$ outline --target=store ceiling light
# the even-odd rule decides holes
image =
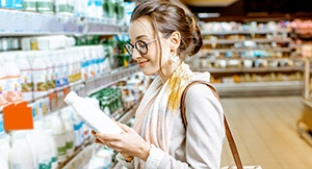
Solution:
[[[239,0],[180,0],[183,1],[187,4],[193,6],[206,7],[210,6],[219,7],[225,7],[230,5]]]
[[[220,13],[199,13],[197,14],[199,18],[215,18],[220,17]]]

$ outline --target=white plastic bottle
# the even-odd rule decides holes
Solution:
[[[89,101],[83,98],[78,96],[74,91],[72,91],[65,97],[64,101],[73,108],[76,113],[93,129],[100,132],[110,134],[118,134],[122,132],[122,129],[108,116],[92,103]]]
[[[51,125],[52,121],[51,120],[51,116],[49,115],[44,117],[42,123],[43,121],[43,126],[45,133],[47,147],[49,147],[50,151],[51,160],[50,161],[50,167],[51,169],[55,169],[58,168],[58,156],[57,143],[54,138],[53,130]]]
[[[74,14],[79,17],[85,16],[83,14],[83,4],[82,4],[84,0],[75,0],[74,3]]]
[[[75,81],[79,81],[83,78],[82,77],[81,62],[80,61],[81,53],[77,53],[80,51],[78,50],[77,52],[77,49],[80,49],[78,48],[72,48],[76,50],[75,51],[76,53],[72,55],[74,59],[75,75]]]
[[[63,14],[70,15],[71,13],[69,7],[68,1],[64,0],[55,0],[55,12],[59,14]]]
[[[21,73],[19,68],[16,62],[16,53],[14,52],[9,52],[5,54],[4,70],[7,70],[6,73],[7,87],[6,100],[12,103],[14,102],[18,102],[22,100],[22,93],[20,79]]]
[[[75,147],[74,144],[75,138],[74,129],[74,125],[72,120],[70,116],[70,114],[66,109],[62,109],[60,113],[62,119],[65,127],[66,133],[66,153],[67,157],[69,157],[73,155]]]
[[[10,160],[9,158],[10,164],[10,169],[21,169],[19,168],[28,169],[33,169],[34,167],[34,163],[33,154],[29,143],[26,138],[27,131],[14,131],[12,135],[12,147],[10,151]]]
[[[31,66],[29,61],[27,57],[31,53],[27,52],[20,52],[18,53],[17,54],[17,64],[20,69],[21,73],[21,84],[23,100],[27,101],[31,101],[33,98],[33,90],[32,73]]]
[[[87,65],[86,65],[88,73],[87,73],[88,78],[91,78],[96,76],[95,66],[94,65],[91,51],[89,46],[87,47],[85,47],[84,50],[85,50],[84,52],[86,59]]]
[[[87,16],[92,18],[96,18],[97,16],[97,8],[95,0],[87,0],[84,2],[88,4],[87,5],[85,9],[86,11]]]
[[[48,94],[47,73],[47,67],[43,57],[42,52],[36,52],[32,53],[34,54],[32,61],[32,72],[34,87],[34,92],[33,96],[35,100],[37,98],[40,97],[47,96]]]
[[[62,75],[63,79],[62,77],[62,82],[64,86],[68,86],[69,84],[69,65],[68,58],[70,55],[68,51],[66,50],[62,50],[62,54],[58,56],[60,57],[59,58],[62,62],[62,73],[63,71]]]
[[[43,55],[43,59],[45,62],[46,63],[47,77],[48,93],[52,93],[50,92],[54,91],[55,87],[54,80],[55,80],[54,77],[54,61],[52,59],[49,51],[45,51]]]
[[[36,1],[38,0],[23,0],[23,10],[30,11],[31,11],[35,12],[36,10]]]
[[[0,161],[1,159],[0,163],[1,169],[9,169],[9,156],[10,150],[11,148],[5,132],[4,130],[3,123],[3,114],[0,114]]]
[[[112,60],[113,56],[113,48],[110,46],[103,46],[104,50],[104,58],[105,56],[104,65],[104,73],[110,72],[112,69],[116,64],[115,65],[113,58]]]
[[[37,11],[40,12],[53,13],[53,6],[54,8],[53,0],[37,0],[37,6],[36,4],[37,8]]]
[[[7,102],[5,95],[6,97],[7,89],[7,82],[6,75],[2,60],[1,59],[0,57],[0,108],[5,105],[8,104],[8,100]],[[0,56],[1,57],[2,57],[1,53]]]
[[[50,168],[51,162],[51,151],[48,143],[48,139],[43,127],[43,123],[42,119],[40,119],[35,122],[35,130],[31,130],[29,134],[28,134],[26,138],[30,142],[30,146],[32,150],[34,153],[34,158],[36,159],[35,168],[41,169],[44,168]]]
[[[51,59],[53,59],[54,65],[54,71],[55,85],[56,89],[60,89],[58,88],[62,87],[62,62],[59,60],[58,55],[62,54],[59,52],[61,51],[51,51]]]
[[[90,77],[88,75],[89,63],[87,59],[87,53],[85,52],[85,48],[81,47],[79,49],[80,56],[81,70],[81,78],[82,80],[86,80]]]
[[[82,120],[75,114],[72,108],[73,107],[69,107],[66,109],[70,112],[72,121],[73,121],[74,129],[74,133],[75,137],[74,135],[75,140],[74,143],[75,147],[79,147],[83,142],[83,138],[80,136],[82,135],[81,132],[82,131],[81,128],[82,127],[81,124]]]
[[[57,146],[58,156],[58,162],[64,162],[66,159],[66,132],[64,124],[61,118],[60,117],[58,112],[55,112],[50,115],[51,125],[51,127],[53,132],[53,136]]]
[[[51,169],[55,169],[58,168],[58,157],[57,146],[53,136],[53,132],[52,129],[46,129],[47,137],[48,147],[50,148],[51,152]]]
[[[95,76],[99,76],[100,75],[100,71],[99,58],[98,52],[97,48],[98,50],[97,46],[91,46],[89,50],[90,50],[90,52],[91,56],[94,69],[95,73]]]
[[[102,45],[98,45],[100,46],[97,46],[98,61],[99,67],[99,72],[101,76],[105,73],[104,72],[105,66],[104,68],[105,59],[104,50]]]

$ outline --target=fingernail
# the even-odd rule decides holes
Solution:
[[[94,136],[96,133],[93,129],[91,132]]]

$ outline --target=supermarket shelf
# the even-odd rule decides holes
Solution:
[[[298,71],[303,72],[304,70],[304,68],[300,67],[275,67],[277,68],[271,67],[263,67],[251,68],[247,68],[241,67],[243,68],[200,68],[198,69],[194,68],[194,71],[199,71],[201,72],[208,71],[211,73],[254,73],[252,72],[257,73],[274,72],[294,72]]]
[[[211,57],[211,59],[208,55],[206,56],[200,56],[199,60],[200,59],[205,60],[209,62],[215,62],[217,60],[241,60],[239,61],[250,60],[255,61],[261,59],[271,61],[276,61],[276,60],[278,61],[288,59],[288,60],[301,61],[303,62],[304,61],[303,57],[296,56],[292,56],[288,57],[290,56],[274,57],[265,57],[261,58],[251,57],[215,57],[217,58]]]
[[[240,83],[218,84],[214,84],[220,95],[221,96],[227,97],[236,96],[247,96],[274,95],[286,95],[295,94],[297,95],[302,94],[303,89],[304,85],[303,81],[284,81],[280,82],[252,82]]]
[[[209,53],[213,53],[217,52],[221,53],[234,52],[241,52],[253,50],[261,50],[272,51],[287,52],[291,52],[292,50],[292,48],[230,48],[228,49],[215,49],[205,50],[205,52]]]
[[[278,30],[240,30],[224,31],[208,31],[202,30],[201,33],[203,35],[211,35],[211,34],[215,35],[219,35],[236,34],[259,34],[276,33],[287,33],[291,32],[287,29],[280,29]]]
[[[122,116],[117,119],[118,122],[123,123],[127,123],[135,114],[135,113],[137,106],[132,107],[129,111],[128,111],[122,115]]]
[[[289,42],[292,40],[289,38],[286,38],[282,39],[235,39],[237,40],[233,39],[225,39],[209,40],[203,40],[203,44],[210,44],[214,43],[219,44],[232,44],[238,42],[252,41],[253,42],[262,43],[279,42]]]
[[[100,90],[105,88],[109,86],[117,81],[121,80],[124,78],[128,77],[133,74],[139,71],[139,67],[137,66],[133,66],[126,68],[122,68],[114,70],[108,74],[102,77],[92,78],[94,79],[87,80],[85,84],[86,86],[86,91],[87,95],[89,95]]]
[[[81,148],[74,156],[74,157],[67,162],[66,163],[65,165],[61,165],[60,164],[59,169],[74,169],[81,168],[87,164],[92,157],[95,147],[95,143],[91,143]]]
[[[73,16],[65,15],[60,15],[44,13],[40,13],[24,11],[19,11],[7,9],[0,9],[0,18],[2,18],[0,25],[0,36],[21,36],[52,35],[60,34],[62,35],[85,34],[117,34],[125,32],[122,26],[120,26],[116,23],[114,23],[109,20],[101,18],[82,18]]]
[[[50,99],[56,96],[55,93],[63,95],[71,90],[74,90],[79,93],[80,96],[84,97],[89,95],[95,92],[105,88],[122,79],[130,76],[130,75],[135,73],[139,71],[139,67],[137,66],[131,66],[133,67],[124,68],[120,68],[113,71],[105,75],[93,78],[86,81],[81,80],[70,84],[70,85],[58,88],[48,95],[41,96],[27,102],[30,104],[40,99],[49,97]],[[60,110],[68,105],[61,103],[56,107],[51,109],[52,112]],[[83,88],[75,89],[76,86],[80,86],[81,85],[86,86]],[[52,97],[51,94],[55,94]],[[0,114],[2,109],[1,107],[0,112]]]

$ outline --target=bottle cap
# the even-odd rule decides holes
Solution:
[[[64,100],[64,102],[68,104],[69,105],[73,104],[74,100],[77,100],[75,99],[79,96],[73,91],[70,91],[66,96]]]

